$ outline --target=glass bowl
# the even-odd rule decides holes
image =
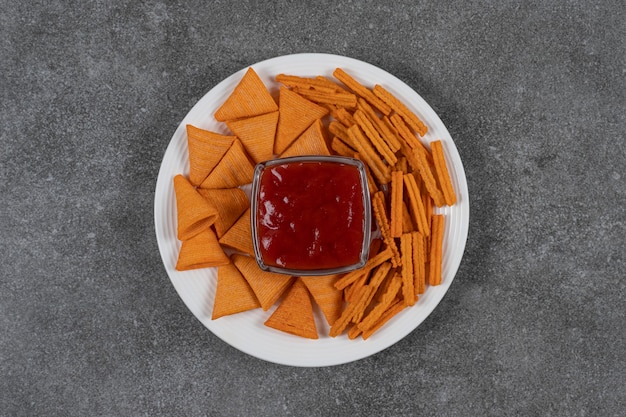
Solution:
[[[371,201],[364,164],[357,159],[335,156],[299,156],[266,161],[256,165],[251,194],[251,220],[252,236],[256,260],[261,270],[296,276],[317,276],[343,273],[363,267],[368,259],[371,236]]]

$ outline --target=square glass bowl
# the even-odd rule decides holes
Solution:
[[[251,195],[251,220],[252,236],[256,260],[261,270],[296,276],[317,276],[343,273],[363,267],[367,261],[371,239],[371,201],[364,164],[357,159],[334,156],[300,156],[272,160],[256,164]]]

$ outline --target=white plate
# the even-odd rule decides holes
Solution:
[[[252,65],[272,94],[276,95],[278,87],[273,77],[280,73],[304,76],[326,75],[331,77],[335,68],[341,67],[366,86],[380,84],[399,98],[426,123],[429,130],[424,140],[443,140],[451,177],[458,201],[454,207],[446,207],[437,211],[446,214],[441,285],[427,288],[414,307],[406,308],[367,340],[357,339],[351,340],[345,335],[334,338],[326,336],[328,329],[318,311],[317,320],[320,339],[310,340],[294,336],[266,327],[263,323],[273,310],[265,312],[259,309],[211,320],[211,314],[216,286],[216,268],[179,272],[175,268],[181,242],[177,240],[177,222],[173,178],[177,174],[189,175],[189,165],[185,126],[189,124],[221,133],[228,133],[225,124],[215,121],[213,115],[242,77],[247,67],[227,78],[207,93],[190,111],[176,130],[163,158],[155,190],[155,221],[157,241],[166,270],[174,287],[190,311],[211,331],[225,342],[245,353],[264,360],[285,365],[310,367],[336,365],[361,359],[381,351],[402,339],[424,321],[442,299],[452,282],[460,264],[467,239],[469,219],[469,202],[466,178],[459,154],[445,126],[428,104],[406,84],[390,74],[370,64],[346,57],[324,54],[298,54],[274,58]]]

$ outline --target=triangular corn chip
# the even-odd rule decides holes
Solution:
[[[279,110],[277,105],[264,84],[251,66],[246,72],[231,94],[221,106],[214,114],[215,119],[219,121],[224,121],[250,117]]]
[[[204,230],[209,228],[216,220],[218,216],[216,208],[207,203],[206,199],[201,196],[195,187],[191,184],[187,178],[179,174],[174,177],[174,187],[176,198],[177,213],[178,239],[182,241],[189,239]]]
[[[286,157],[304,155],[330,155],[322,129],[323,127],[321,119],[318,119],[312,123],[310,127],[305,130],[280,156],[281,158]]]
[[[265,325],[272,328],[299,336],[311,339],[318,339],[318,335],[315,322],[312,304],[309,293],[305,285],[298,278],[292,286],[283,300],[270,317],[266,320]]]
[[[292,276],[267,272],[260,269],[257,264],[254,258],[245,255],[233,254],[232,260],[253,290],[259,301],[263,310],[266,311],[275,303],[282,294],[292,283]]]
[[[339,290],[334,287],[334,283],[339,279],[340,275],[328,275],[326,276],[313,276],[301,277],[302,282],[304,283],[323,313],[329,325],[332,325],[337,318],[341,315],[343,304],[343,291]]]
[[[231,147],[218,164],[200,186],[202,188],[212,189],[225,188],[232,188],[252,182],[254,170],[254,166],[250,161],[240,141],[235,139]]]
[[[208,202],[212,206],[216,209],[218,215],[213,225],[217,234],[218,238],[222,237],[227,230],[233,225],[244,211],[250,207],[249,200],[245,192],[238,188],[230,188],[226,189],[198,189],[198,191]]]
[[[229,264],[218,267],[217,276],[217,284],[212,314],[212,319],[214,320],[221,317],[261,307],[251,288],[239,271],[233,264]]]
[[[285,87],[281,87],[279,98],[279,117],[277,131],[274,146],[274,153],[279,154],[283,153],[285,149],[317,119],[321,118],[328,113],[328,109],[320,106],[308,100]]]
[[[224,245],[247,254],[254,256],[254,249],[252,239],[251,227],[250,208],[246,211],[236,222],[219,240],[220,244]]]
[[[176,266],[176,269],[180,271],[225,265],[230,262],[228,258],[219,244],[215,233],[210,227],[189,239],[182,242],[182,244]]]
[[[231,146],[236,137],[223,135],[210,131],[198,128],[192,125],[186,125],[187,134],[189,159],[190,165],[190,171],[189,178],[191,183],[195,186],[200,185],[221,159]]]
[[[232,132],[241,140],[244,147],[253,160],[257,163],[269,160],[273,157],[274,140],[278,121],[279,111],[269,113],[249,118],[227,121],[226,123]]]

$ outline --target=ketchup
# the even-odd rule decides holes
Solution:
[[[294,270],[313,270],[337,268],[357,264],[360,260],[363,247],[365,212],[363,190],[359,169],[353,165],[322,161],[305,161],[273,165],[265,168],[260,176],[256,218],[258,248],[265,265]]]

